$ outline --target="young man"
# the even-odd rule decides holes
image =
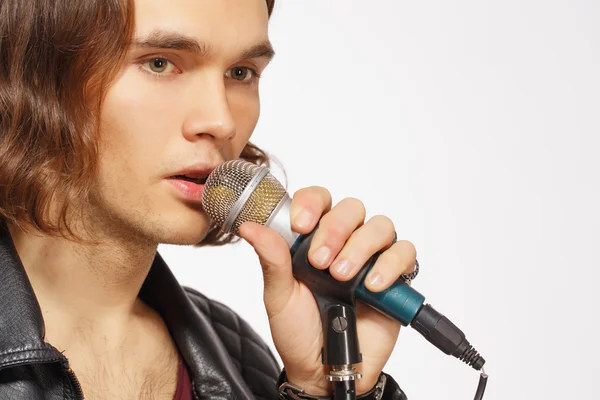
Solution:
[[[159,243],[192,244],[222,244],[232,239],[221,236],[203,211],[199,196],[189,189],[223,161],[240,157],[258,163],[266,162],[265,154],[248,142],[259,116],[258,80],[273,54],[267,28],[274,0],[121,0],[21,0],[0,2],[0,130],[0,399],[184,399],[279,398],[276,382],[288,382],[315,396],[331,396],[320,354],[322,339],[320,316],[311,292],[292,277],[289,250],[282,238],[269,229],[249,222],[241,227],[241,236],[254,247],[263,267],[265,304],[274,341],[286,369],[283,374],[266,346],[242,319],[224,306],[178,284],[156,251]],[[367,280],[367,288],[376,292],[389,287],[400,275],[413,271],[416,249],[406,240],[393,244],[394,224],[381,215],[366,222],[362,202],[349,198],[332,207],[330,193],[314,186],[295,192],[291,215],[294,230],[308,234],[323,215],[309,254],[313,266],[330,269],[335,279],[349,280],[372,254],[385,249]],[[399,332],[399,324],[366,307],[359,307],[359,336],[363,358],[356,392],[367,398],[380,398],[374,386],[383,381],[381,372],[392,351]],[[405,395],[388,375],[383,399],[402,399]]]

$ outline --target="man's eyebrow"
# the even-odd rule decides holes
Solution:
[[[267,40],[251,47],[245,51],[241,54],[240,59],[265,58],[270,60],[274,57],[275,53],[271,43]]]
[[[145,37],[143,38],[134,38],[132,42],[134,46],[145,48],[156,48],[188,51],[202,55],[208,55],[211,49],[205,43],[201,43],[194,38],[174,32],[159,30],[155,30]]]
[[[132,44],[137,47],[148,48],[155,48],[179,50],[195,53],[201,56],[208,56],[212,50],[210,46],[203,42],[201,42],[192,37],[175,32],[159,30],[154,30],[147,36],[143,38],[134,38]],[[257,44],[242,52],[238,59],[264,58],[272,59],[275,53],[270,42],[267,40]]]

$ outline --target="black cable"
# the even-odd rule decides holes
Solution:
[[[475,400],[481,400],[483,397],[487,382],[488,376],[485,372],[482,372],[480,376],[479,382],[474,399]]]
[[[348,380],[346,381],[336,381],[334,384],[334,400],[356,400],[356,389],[354,380]]]

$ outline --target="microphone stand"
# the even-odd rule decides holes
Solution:
[[[326,376],[327,380],[334,383],[334,400],[352,400],[356,399],[355,381],[363,376],[354,369],[354,364],[362,362],[362,355],[359,349],[356,320],[355,290],[362,281],[377,257],[372,257],[351,281],[341,282],[332,277],[328,270],[320,270],[312,266],[308,260],[308,252],[315,230],[309,234],[299,238],[295,245],[291,250],[293,271],[294,276],[306,285],[311,290],[319,308],[323,325],[324,345],[321,352],[323,365],[329,366],[330,370]]]

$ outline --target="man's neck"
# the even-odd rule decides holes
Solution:
[[[94,398],[135,398],[149,390],[154,398],[172,399],[176,387],[178,354],[168,330],[160,316],[137,297],[156,254],[157,245],[127,242],[123,239],[106,239],[95,245],[83,244],[56,237],[24,232],[9,226],[9,230],[40,305],[45,325],[45,340],[67,356],[70,366],[76,373],[85,393]]]
[[[97,332],[114,332],[117,340],[126,329],[133,317],[146,314],[138,298],[138,294],[151,266],[156,253],[157,244],[125,243],[121,240],[105,239],[98,244],[82,244],[59,237],[43,235],[33,231],[25,232],[9,225],[11,235],[40,305],[46,323],[47,333],[61,341],[68,332],[80,331],[84,327],[89,328],[93,326]]]

